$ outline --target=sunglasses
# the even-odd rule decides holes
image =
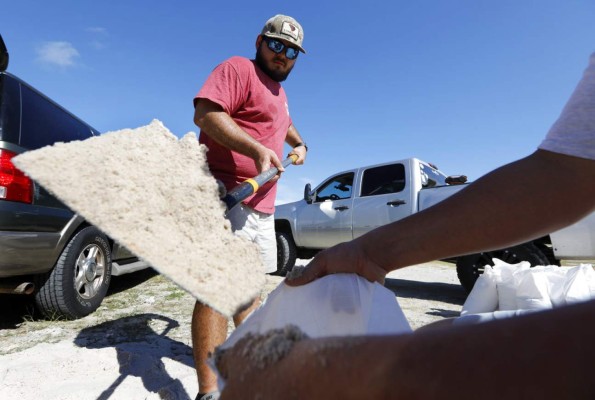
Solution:
[[[280,54],[285,48],[285,55],[287,59],[291,60],[295,60],[299,54],[299,50],[293,47],[286,46],[285,44],[280,41],[276,39],[265,36],[263,36],[264,41],[266,42],[269,49],[275,53]]]

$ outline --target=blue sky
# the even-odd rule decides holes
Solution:
[[[278,13],[294,16],[304,27],[306,55],[301,55],[285,86],[294,123],[311,148],[305,166],[288,168],[279,184],[279,203],[300,199],[305,182],[316,184],[333,173],[354,167],[413,157],[432,162],[449,174],[466,174],[472,181],[498,166],[532,153],[558,115],[586,66],[589,54],[595,50],[595,2],[591,0],[488,0],[352,1],[249,2],[232,0],[227,2],[129,0],[79,1],[38,1],[22,0],[3,3],[0,19],[0,31],[10,52],[9,71],[28,82],[102,132],[142,126],[157,118],[177,136],[198,130],[193,123],[192,99],[214,66],[234,54],[253,58],[255,39],[266,19]]]

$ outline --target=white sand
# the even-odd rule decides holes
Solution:
[[[179,140],[158,121],[154,120],[147,126],[108,133],[82,141],[60,143],[20,155],[13,160],[15,164],[78,213],[200,300],[228,316],[258,295],[264,283],[263,267],[256,246],[233,235],[229,223],[224,217],[225,206],[219,201],[217,185],[206,165],[206,147],[200,144],[192,131]]]
[[[124,400],[147,399],[188,399],[199,391],[192,359],[188,354],[177,356],[166,342],[153,344],[124,343],[120,346],[92,349],[77,346],[71,341],[63,341],[55,344],[41,344],[22,352],[3,356],[0,368],[0,399],[10,400],[17,399],[88,400],[103,399]]]

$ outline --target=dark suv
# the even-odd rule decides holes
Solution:
[[[18,78],[7,72],[8,52],[0,35],[0,293],[16,293],[34,295],[36,307],[47,317],[73,319],[88,315],[99,307],[107,291],[112,275],[119,275],[149,267],[71,210],[16,168],[11,161],[13,157],[23,152],[40,148],[54,143],[85,139],[100,133]],[[80,182],[80,187],[72,190],[84,190],[85,182]]]

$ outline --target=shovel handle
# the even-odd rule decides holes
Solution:
[[[271,168],[252,178],[248,179],[229,191],[227,193],[221,200],[226,204],[228,212],[230,210],[242,201],[253,194],[263,185],[273,178],[278,172],[278,168],[272,166]],[[298,155],[293,154],[282,161],[283,168],[297,161]]]

